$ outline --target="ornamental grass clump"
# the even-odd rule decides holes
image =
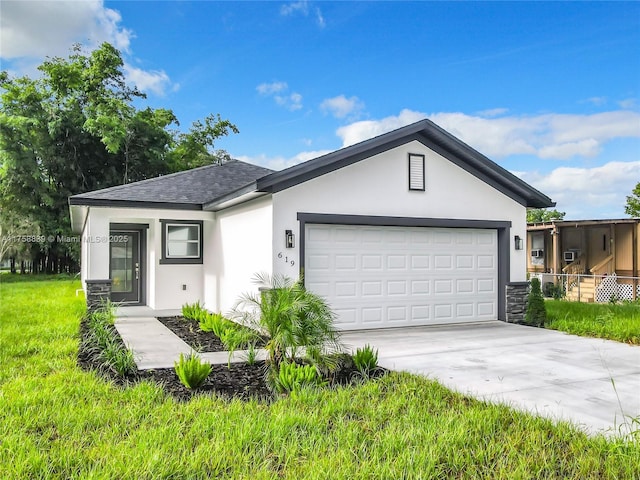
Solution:
[[[202,362],[200,358],[194,351],[185,356],[182,352],[178,361],[174,363],[174,369],[181,383],[188,389],[196,389],[202,386],[209,375],[212,369],[210,364]]]
[[[365,378],[369,378],[374,373],[378,366],[378,351],[369,345],[367,344],[362,348],[358,348],[353,356],[353,361],[359,373]]]
[[[118,376],[123,377],[133,374],[137,371],[137,367],[132,350],[126,347],[122,341],[114,326],[115,316],[115,307],[109,302],[103,304],[95,311],[89,314],[86,320],[87,332],[83,335],[82,344],[82,350],[95,356],[101,364],[102,368],[115,372]]]
[[[537,278],[532,278],[530,283],[531,287],[529,294],[524,320],[525,325],[540,327],[547,321],[547,316],[545,302],[544,298],[542,294],[540,280]]]

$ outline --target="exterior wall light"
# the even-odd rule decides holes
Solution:
[[[523,248],[523,240],[520,236],[516,235],[514,238],[514,242],[515,250],[522,250]]]
[[[292,230],[285,230],[285,247],[288,248],[294,248],[295,244],[295,239]]]

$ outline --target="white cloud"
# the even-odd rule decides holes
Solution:
[[[560,167],[548,173],[541,174],[537,172],[517,172],[518,176],[556,201],[558,210],[567,212],[566,219],[619,218],[625,218],[624,207],[626,199],[640,178],[640,160],[630,162],[612,162],[593,168]]]
[[[495,109],[490,109],[477,112],[478,115],[482,117],[494,117],[503,115],[507,113],[509,109],[505,108],[493,108]]]
[[[409,124],[424,118],[429,118],[443,128],[489,157],[500,158],[510,155],[523,154],[535,155],[541,158],[566,159],[576,156],[592,157],[598,154],[607,141],[617,138],[640,137],[640,113],[621,110],[588,115],[578,114],[546,114],[535,116],[504,116],[497,118],[484,118],[480,116],[454,112],[445,112],[430,114],[403,109],[398,116],[392,116],[377,120],[356,122],[338,129],[336,133],[343,140],[343,146],[347,146]]]
[[[342,140],[342,148],[382,134],[390,131],[426,118],[425,114],[405,109],[397,116],[390,116],[380,120],[374,120],[360,121],[338,128],[336,133]]]
[[[286,82],[277,81],[270,83],[263,83],[257,86],[256,89],[262,96],[272,96],[277,104],[291,111],[295,111],[300,109],[303,107],[302,102],[303,98],[302,95],[296,92],[288,93],[289,86]]]
[[[303,151],[292,157],[288,158],[280,156],[272,157],[267,157],[266,155],[250,156],[233,156],[239,160],[254,164],[259,165],[275,170],[281,170],[298,164],[321,156],[332,152],[332,150],[319,150],[317,151]]]
[[[280,13],[283,16],[291,16],[299,14],[305,17],[309,17],[310,13],[314,15],[317,24],[320,28],[324,28],[326,24],[320,8],[316,7],[311,9],[308,0],[300,0],[300,1],[288,3],[281,6]]]
[[[5,59],[11,59],[25,57],[39,58],[66,55],[73,43],[80,43],[91,49],[106,41],[110,43],[120,50],[128,52],[133,33],[119,24],[123,18],[116,10],[105,8],[101,0],[86,0],[81,2],[75,1],[2,1],[2,14],[0,18],[0,56]]]
[[[541,147],[538,151],[538,157],[545,159],[549,158],[562,159],[569,158],[573,156],[593,157],[599,154],[601,150],[601,146],[599,142],[591,137],[580,141],[557,144]]]
[[[348,116],[357,116],[364,108],[364,103],[359,100],[355,95],[347,99],[343,94],[335,97],[326,99],[320,104],[320,108],[325,112],[331,113],[335,118],[344,118]]]
[[[320,9],[318,8],[316,8],[314,13],[315,13],[316,18],[316,22],[317,24],[320,28],[324,28],[326,24],[324,18]]]
[[[273,82],[271,83],[263,83],[257,86],[256,89],[261,95],[270,95],[287,90],[288,86],[286,82]]]
[[[3,1],[0,19],[0,57],[11,62],[11,73],[17,75],[26,74],[31,76],[38,75],[34,65],[46,57],[66,57],[74,43],[81,43],[84,51],[91,51],[104,42],[108,42],[124,54],[130,54],[130,43],[134,35],[132,31],[121,25],[122,17],[118,11],[105,7],[102,0],[60,1]],[[124,72],[128,83],[134,84],[142,91],[150,92],[162,96],[169,89],[175,91],[179,86],[172,83],[168,75],[163,70],[153,70],[147,71],[133,66],[125,60]]]
[[[626,109],[631,109],[635,107],[637,103],[636,99],[634,98],[627,98],[629,99],[624,99],[618,102],[618,104],[621,108]]]
[[[601,106],[607,103],[607,97],[591,97],[585,100],[586,103],[590,103],[596,106]]]
[[[304,15],[308,15],[309,11],[309,6],[307,0],[300,0],[300,1],[282,5],[280,9],[281,15],[285,16],[289,16],[299,12]]]
[[[149,91],[159,96],[163,96],[165,94],[166,90],[170,88],[175,92],[179,87],[178,83],[173,85],[168,75],[163,71],[147,71],[125,64],[123,70],[128,81],[136,86],[143,91]]]

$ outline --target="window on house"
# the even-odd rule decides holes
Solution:
[[[409,190],[418,191],[425,191],[425,156],[423,155],[410,153],[409,156],[408,168],[409,172]]]
[[[161,220],[162,230],[162,256],[160,262],[162,264],[202,264],[202,221]]]

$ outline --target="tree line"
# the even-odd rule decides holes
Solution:
[[[238,131],[236,126],[218,114],[212,114],[193,123],[187,132],[178,131],[179,123],[172,110],[140,106],[146,97],[144,93],[126,84],[121,53],[109,43],[103,43],[98,49],[86,54],[80,45],[75,45],[67,58],[48,58],[38,68],[38,77],[21,76],[13,77],[5,70],[0,73],[0,261],[9,259],[12,270],[53,273],[79,271],[79,243],[59,241],[71,235],[68,201],[70,195],[137,181],[209,164],[224,162],[230,158],[225,151],[213,149],[216,139]]]

